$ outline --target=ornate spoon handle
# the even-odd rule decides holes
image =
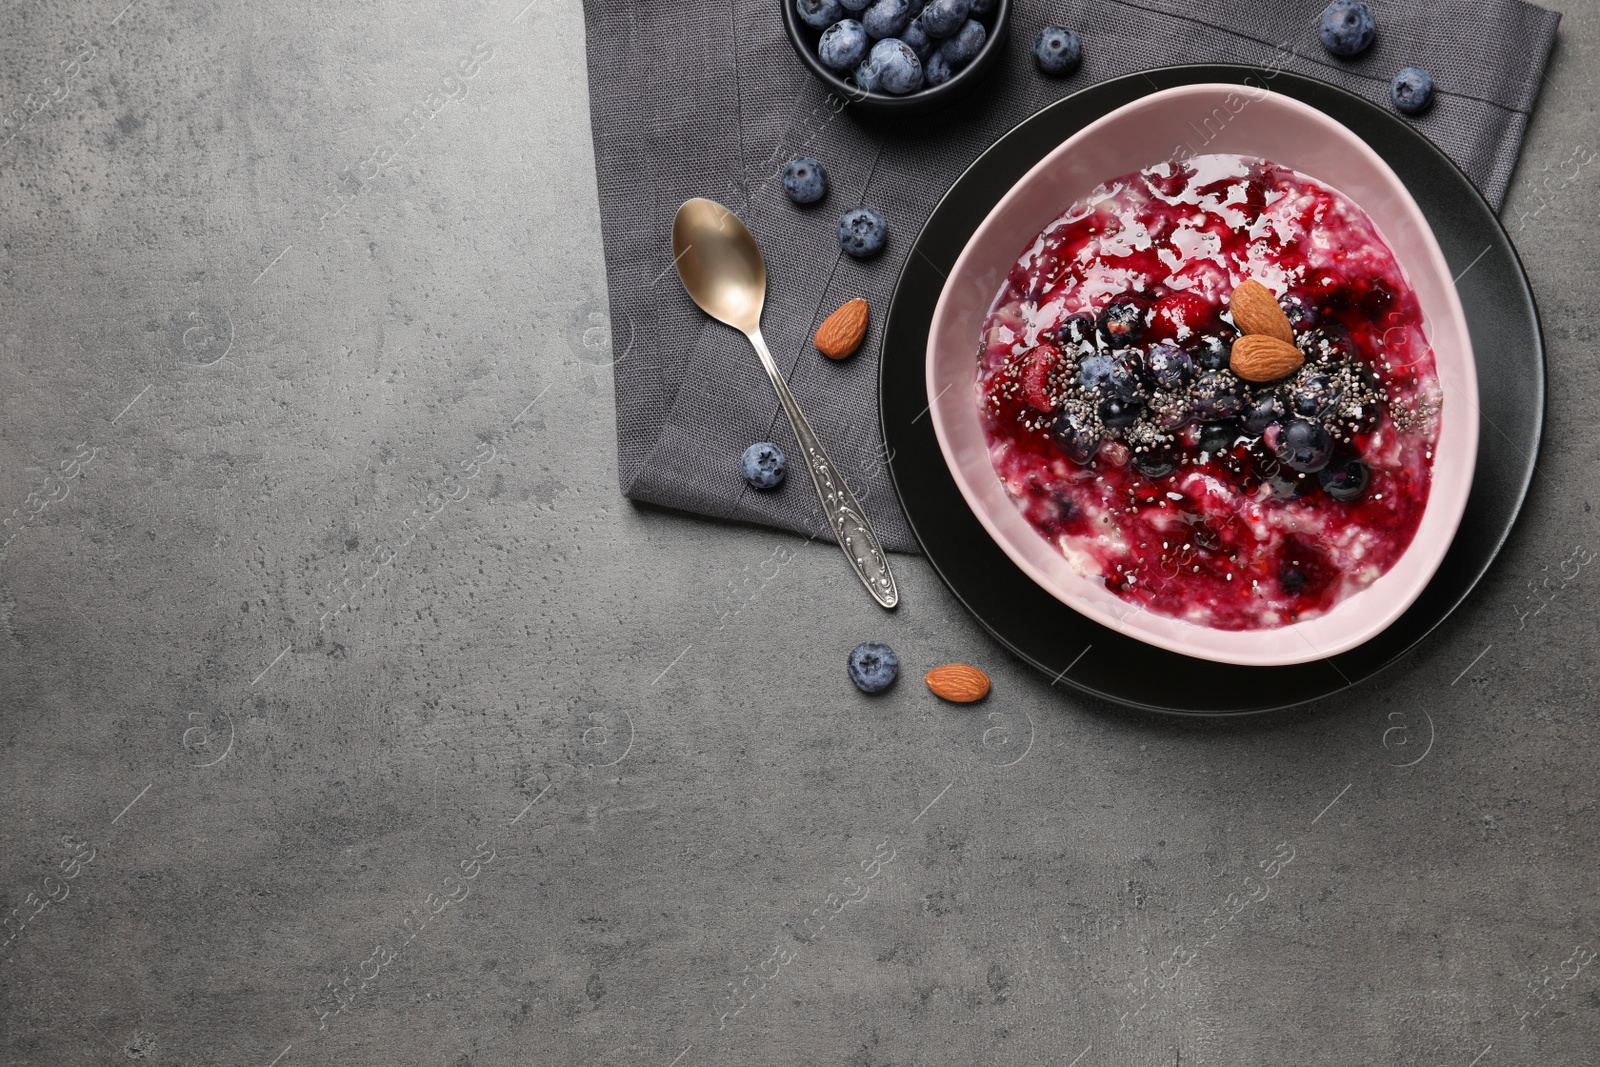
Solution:
[[[769,376],[802,451],[829,523],[843,552],[860,579],[877,602],[885,608],[894,608],[898,602],[898,591],[885,554],[859,503],[830,459],[794,398],[766,345],[760,330],[756,328],[746,334]]]

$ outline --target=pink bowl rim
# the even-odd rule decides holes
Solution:
[[[1006,236],[998,219],[1076,148],[1116,126],[1137,123],[1139,113],[1181,101],[1241,93],[1243,87],[1230,83],[1198,83],[1155,92],[1123,106],[1084,127],[1045,156],[1002,197],[971,236],[944,283],[929,327],[925,376],[932,423],[945,462],[969,508],[1007,556],[1047,592],[1086,617],[1146,643],[1194,658],[1246,666],[1279,666],[1326,659],[1376,638],[1416,600],[1438,569],[1458,529],[1472,485],[1478,438],[1477,380],[1470,336],[1454,282],[1446,259],[1418,204],[1388,164],[1353,131],[1309,105],[1266,89],[1252,90],[1249,102],[1284,112],[1285,128],[1334,138],[1379,182],[1413,232],[1413,241],[1402,248],[1372,219],[1418,291],[1444,397],[1429,500],[1412,543],[1386,574],[1317,618],[1265,630],[1223,631],[1152,613],[1121,601],[1092,579],[1069,571],[1064,557],[1024,520],[1003,490],[984,449],[984,470],[972,471],[958,459],[959,445],[981,431],[971,390],[938,389],[939,373],[952,360],[965,360],[970,376],[977,324],[966,347],[940,346],[941,336],[965,310],[954,307],[958,282],[972,270],[980,249],[1003,238],[1013,250],[1009,263],[1056,214],[1045,215],[1025,234],[1014,226]],[[1252,148],[1219,148],[1274,159],[1271,144]],[[1339,182],[1297,168],[1338,190]],[[1137,166],[1149,166],[1171,157],[1158,155]],[[994,490],[998,488],[1005,509],[995,507]],[[1437,290],[1431,299],[1423,299],[1423,288]],[[1418,284],[1421,277],[1432,278],[1432,287]]]

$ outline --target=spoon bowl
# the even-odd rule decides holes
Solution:
[[[678,211],[673,228],[674,261],[686,292],[702,310],[717,320],[747,333],[759,327],[766,287],[766,272],[763,256],[746,226],[720,203],[698,197],[685,202]]]

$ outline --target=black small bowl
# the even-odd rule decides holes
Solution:
[[[804,65],[835,93],[863,113],[904,117],[923,114],[939,109],[967,95],[1001,57],[1005,38],[1009,30],[1011,0],[998,0],[994,9],[983,21],[987,32],[986,40],[978,55],[944,84],[902,96],[864,91],[823,65],[816,51],[821,32],[800,21],[795,9],[795,0],[780,0],[786,29],[791,42]]]

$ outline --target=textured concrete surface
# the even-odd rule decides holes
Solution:
[[[1448,1067],[1591,1063],[1600,1026],[1600,817],[1593,766],[1597,576],[1595,348],[1600,5],[1567,4],[1561,43],[1507,214],[1546,314],[1552,381],[1549,435],[1525,520],[1487,584],[1443,631],[1382,680],[1295,715],[1219,724],[1159,720],[1085,702],[1023,670],[987,643],[918,560],[899,561],[905,607],[892,617],[872,607],[831,546],[631,507],[616,496],[605,314],[578,6],[569,0],[244,5],[160,0],[63,5],[17,0],[0,12],[0,94],[30,116],[0,152],[0,517],[0,916],[0,1062],[8,1065],[597,1064],[1397,1064]],[[844,652],[868,637],[896,644],[912,677],[882,700],[862,699],[843,678]],[[994,697],[974,710],[938,705],[917,682],[929,665],[975,660],[995,675]]]

